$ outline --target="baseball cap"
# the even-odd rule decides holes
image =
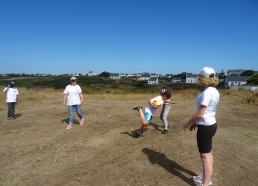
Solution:
[[[205,77],[215,77],[215,73],[216,74],[214,69],[209,67],[204,67],[204,69],[203,67],[200,73],[198,74]]]
[[[73,81],[77,80],[77,78],[75,77],[71,77],[70,80]]]

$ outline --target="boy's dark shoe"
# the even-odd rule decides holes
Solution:
[[[137,129],[136,131],[132,131],[131,133],[135,136],[137,133]]]
[[[140,111],[138,110],[142,109],[142,106],[138,105],[140,106],[137,106],[133,107],[133,111],[134,110]]]
[[[167,134],[168,132],[168,130],[164,129],[162,132],[162,134]]]
[[[137,130],[136,131],[132,131],[133,136],[137,138],[144,137],[143,134],[144,133],[142,133]]]
[[[143,133],[139,132],[138,133],[138,138],[144,137]]]

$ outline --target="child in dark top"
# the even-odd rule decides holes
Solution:
[[[176,104],[177,102],[178,101],[173,101],[173,103],[170,99],[166,99],[168,100],[165,100],[163,105],[162,110],[160,114],[160,118],[162,121],[164,125],[164,131],[163,129],[162,134],[167,134],[168,132],[168,124],[167,117],[171,108],[170,105],[171,104]],[[161,89],[161,93],[165,92],[167,89],[166,85],[165,87],[164,85]]]

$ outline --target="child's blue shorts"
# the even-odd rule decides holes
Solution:
[[[145,111],[144,117],[145,115],[145,120],[150,123],[151,122],[153,117],[152,116],[150,113],[146,112]]]

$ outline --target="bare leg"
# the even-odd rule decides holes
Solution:
[[[149,124],[150,123],[146,121],[144,115],[143,111],[142,110],[141,108],[139,111],[140,118],[142,125],[140,129],[139,128],[139,132],[143,133],[145,129]]]
[[[200,155],[203,165],[203,186],[208,186],[209,183],[211,179],[213,168],[213,159],[211,151],[210,153],[201,153]]]

